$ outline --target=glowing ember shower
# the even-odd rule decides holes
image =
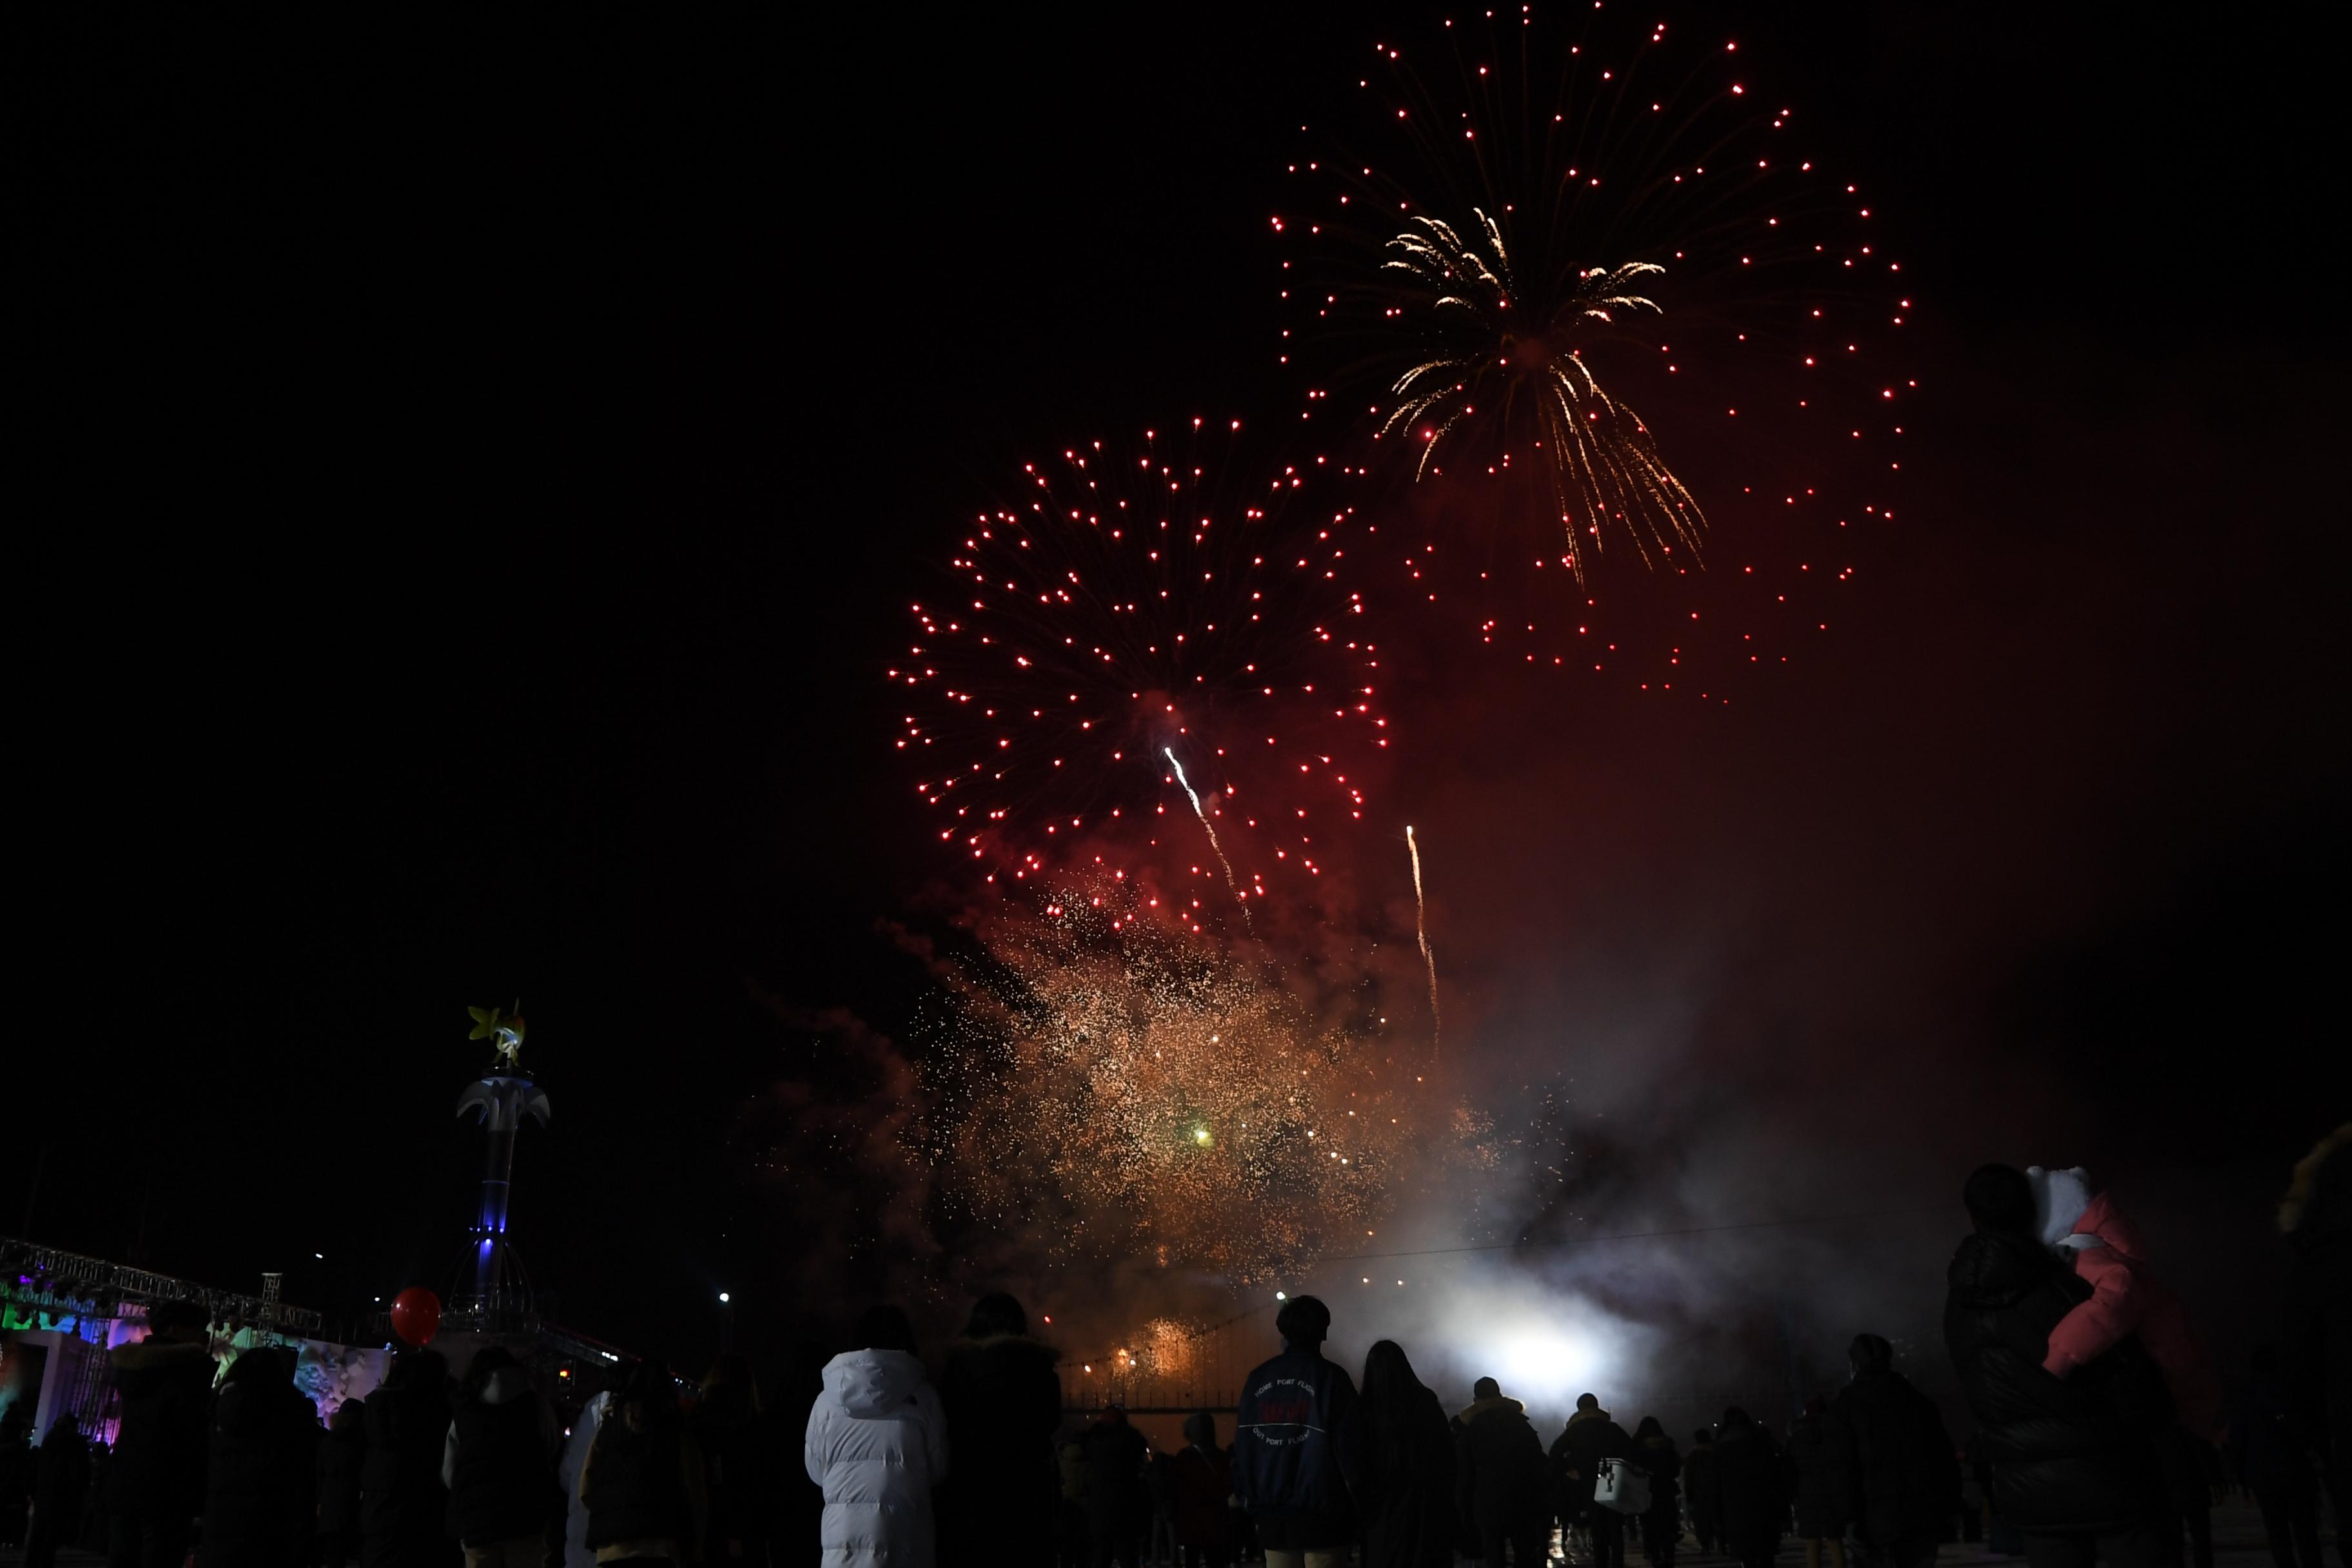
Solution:
[[[1420,949],[1427,966],[1432,1022],[1432,1044],[1433,1048],[1439,1044],[1441,1033],[1437,976],[1433,951],[1426,933],[1426,913],[1420,858],[1413,828],[1409,824],[1406,829],[1416,900],[1416,930]]]
[[[1176,781],[1185,793],[1203,826],[1213,849],[1222,867],[1230,889],[1242,908],[1245,925],[1249,922],[1246,903],[1200,798],[1189,783],[1172,748],[1163,747],[1163,752],[1174,770]]]

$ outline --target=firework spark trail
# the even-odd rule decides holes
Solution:
[[[1204,828],[1211,845],[1223,870],[1224,876],[1242,912],[1245,927],[1254,931],[1245,901],[1231,867],[1225,857],[1198,795],[1189,784],[1181,765],[1171,747],[1163,747],[1163,752],[1174,769],[1176,780],[1185,792]]]
[[[1439,1044],[1441,1031],[1437,976],[1433,951],[1426,934],[1426,914],[1419,852],[1412,827],[1408,824],[1406,831],[1416,898],[1416,923],[1419,946],[1427,966],[1433,1026],[1432,1043],[1433,1048]]]

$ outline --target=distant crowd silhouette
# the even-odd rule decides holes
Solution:
[[[1946,1542],[1969,1540],[2040,1568],[2211,1568],[2214,1492],[2240,1488],[2258,1504],[2276,1568],[2321,1568],[2321,1504],[2341,1521],[2352,1428],[2344,1147],[2349,1125],[2306,1160],[2280,1220],[2292,1243],[2284,1346],[2256,1350],[2227,1394],[2127,1218],[2079,1172],[1981,1166],[1962,1192],[1971,1227],[1950,1261],[1944,1342],[1974,1426],[1961,1445],[1878,1334],[1853,1335],[1843,1387],[1808,1401],[1781,1434],[1737,1406],[1681,1447],[1654,1415],[1626,1430],[1590,1392],[1547,1446],[1520,1401],[1486,1376],[1450,1415],[1394,1340],[1372,1343],[1359,1380],[1323,1354],[1333,1318],[1315,1296],[1288,1297],[1274,1320],[1281,1350],[1246,1375],[1235,1410],[1192,1414],[1180,1447],[1158,1452],[1117,1403],[1070,1424],[1056,1360],[1011,1295],[983,1295],[932,1374],[899,1308],[866,1310],[808,1408],[766,1408],[748,1359],[724,1353],[689,1397],[660,1361],[638,1362],[563,1426],[550,1393],[507,1348],[479,1348],[457,1380],[432,1348],[399,1352],[380,1387],[320,1424],[286,1349],[257,1346],[218,1369],[201,1308],[157,1302],[144,1340],[112,1352],[121,1416],[111,1447],[89,1441],[65,1415],[32,1447],[21,1402],[0,1423],[0,1546],[46,1568],[67,1548],[101,1552],[123,1568],[530,1568],[635,1563],[906,1568],[966,1564],[1215,1568],[1261,1556],[1269,1568],[1449,1568],[1460,1560],[1532,1568],[1554,1560],[1622,1568],[1629,1545],[1665,1568],[1686,1548],[1763,1568],[1794,1538],[1808,1567],[1927,1568]]]

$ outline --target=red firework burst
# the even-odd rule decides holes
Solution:
[[[1281,359],[1309,375],[1308,418],[1340,417],[1364,439],[1362,468],[1417,493],[1379,492],[1391,557],[1417,602],[1443,604],[1448,623],[1537,666],[1633,672],[1653,688],[1692,689],[1694,630],[1716,632],[1724,665],[1780,663],[1799,630],[1826,627],[1816,583],[1852,581],[1855,530],[1889,518],[1912,381],[1893,345],[1913,301],[1864,195],[1797,141],[1793,113],[1754,85],[1733,40],[1691,40],[1596,9],[1562,32],[1527,12],[1446,31],[1433,78],[1391,42],[1358,82],[1364,110],[1345,137],[1319,137],[1292,163],[1297,205],[1274,220],[1284,247],[1283,299],[1294,310]],[[1633,544],[1651,573],[1597,573],[1611,542]]]
[[[1144,859],[1229,858],[1233,890],[1245,901],[1286,870],[1313,876],[1331,838],[1362,818],[1368,778],[1390,737],[1379,702],[1380,651],[1364,632],[1361,597],[1345,584],[1347,544],[1331,525],[1337,474],[1292,468],[1254,485],[1237,479],[1233,447],[1239,424],[1211,431],[1196,419],[1179,443],[1152,432],[1129,448],[1096,442],[1024,468],[1020,494],[975,517],[949,563],[954,586],[913,606],[918,637],[891,679],[911,700],[897,745],[921,763],[917,792],[943,818],[939,837],[998,874],[1022,879],[1084,858],[1119,872]]]

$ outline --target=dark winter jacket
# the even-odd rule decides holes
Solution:
[[[947,1419],[953,1467],[936,1500],[939,1537],[946,1561],[959,1564],[1028,1563],[1042,1533],[1050,1531],[1055,1511],[1057,1486],[1053,1439],[1062,1414],[1062,1389],[1054,1350],[1022,1335],[1002,1335],[957,1342],[948,1352],[937,1388]]]
[[[1824,1415],[1802,1415],[1790,1425],[1786,1451],[1790,1473],[1797,1537],[1804,1541],[1842,1540],[1853,1509],[1847,1492],[1847,1465],[1833,1452],[1828,1418]]]
[[[1696,1443],[1684,1460],[1684,1489],[1688,1500],[1694,1525],[1702,1537],[1712,1537],[1719,1533],[1714,1445]]]
[[[1091,1528],[1108,1535],[1131,1529],[1139,1534],[1150,1519],[1150,1498],[1142,1474],[1150,1454],[1147,1440],[1119,1413],[1111,1413],[1091,1425],[1084,1434],[1085,1470],[1085,1507]]]
[[[0,1546],[21,1546],[26,1521],[25,1515],[33,1493],[37,1460],[26,1426],[14,1421],[0,1424]],[[20,1404],[16,1410],[28,1417],[30,1414]]]
[[[1197,1436],[1172,1458],[1169,1473],[1171,1521],[1176,1545],[1228,1549],[1233,1545],[1234,1523],[1229,1500],[1232,1494],[1232,1461],[1230,1452],[1214,1445],[1213,1428]],[[1191,1436],[1196,1417],[1188,1418],[1187,1434]]]
[[[359,1522],[361,1476],[366,1447],[362,1408],[356,1401],[339,1407],[319,1446],[317,1469],[317,1526],[321,1534],[356,1529]]]
[[[694,1407],[688,1424],[702,1458],[708,1500],[706,1533],[713,1561],[740,1556],[748,1562],[761,1561],[772,1528],[778,1463],[768,1422],[754,1406],[749,1383],[712,1386]]]
[[[671,1405],[616,1403],[606,1410],[582,1475],[581,1494],[588,1514],[587,1546],[599,1549],[628,1542],[669,1542],[683,1561],[698,1561],[708,1501],[698,1452],[680,1414]]]
[[[317,1446],[320,1436],[314,1405],[291,1384],[292,1356],[287,1352],[259,1347],[244,1352],[233,1365],[218,1394],[212,1426],[209,1479],[199,1554],[200,1568],[302,1568],[309,1561],[315,1521]]]
[[[504,1367],[492,1373],[480,1391],[457,1405],[445,1446],[444,1475],[449,1489],[448,1521],[465,1545],[479,1546],[542,1536],[562,1503],[556,1478],[557,1427],[549,1410],[520,1367]]]
[[[1455,1439],[1434,1393],[1421,1385],[1407,1389],[1400,1408],[1368,1396],[1359,1402],[1341,1443],[1341,1458],[1351,1496],[1357,1500],[1363,1535],[1365,1568],[1451,1568],[1458,1534],[1455,1509]]]
[[[72,1543],[78,1535],[89,1485],[91,1463],[89,1441],[79,1430],[54,1425],[35,1454],[34,1501],[40,1533],[52,1543]]]
[[[1255,1523],[1261,1545],[1280,1550],[1322,1549],[1347,1543],[1354,1534],[1354,1511],[1340,1468],[1338,1447],[1357,1402],[1357,1389],[1347,1371],[1322,1357],[1319,1346],[1293,1347],[1253,1370],[1244,1382],[1238,1411],[1234,1461],[1235,1491]]]
[[[1580,1519],[1593,1504],[1600,1459],[1606,1458],[1631,1458],[1632,1439],[1603,1410],[1580,1410],[1571,1416],[1549,1450],[1558,1510],[1563,1519]]]
[[[1550,1479],[1541,1441],[1518,1400],[1500,1395],[1476,1400],[1453,1418],[1456,1442],[1455,1500],[1458,1519],[1486,1542],[1521,1534],[1549,1518],[1551,1510]]]
[[[1679,1492],[1678,1480],[1683,1469],[1683,1461],[1672,1439],[1662,1435],[1634,1441],[1631,1460],[1650,1478],[1651,1514],[1662,1514],[1669,1518],[1675,1517]]]
[[[1722,1426],[1712,1447],[1714,1513],[1717,1524],[1732,1554],[1744,1556],[1780,1537],[1787,1516],[1784,1462],[1767,1432],[1751,1423]]]
[[[1839,1473],[1838,1491],[1848,1505],[1857,1541],[1881,1554],[1901,1543],[1937,1541],[1959,1507],[1960,1478],[1956,1448],[1936,1405],[1898,1373],[1884,1367],[1863,1373],[1838,1394],[1827,1419],[1829,1442]]]
[[[2231,1398],[2228,1420],[2230,1457],[2233,1472],[2255,1493],[2278,1497],[2300,1497],[2313,1491],[2317,1475],[2316,1458],[2322,1450],[2305,1419],[2303,1405],[2286,1397],[2274,1377],[2257,1373]]]
[[[187,1521],[204,1510],[215,1364],[206,1343],[152,1340],[117,1347],[110,1356],[110,1374],[121,1393],[121,1415],[110,1472],[115,1511],[144,1518]]]
[[[459,1554],[446,1534],[446,1492],[441,1475],[443,1450],[453,1413],[437,1355],[413,1374],[396,1367],[393,1377],[366,1397],[362,1416],[367,1447],[362,1463],[361,1522],[363,1568],[411,1568],[456,1561]]]
[[[1951,1264],[1944,1329],[1947,1345],[1979,1427],[1978,1442],[1992,1470],[1997,1507],[2006,1524],[2026,1532],[2121,1530],[2160,1516],[2167,1508],[2151,1436],[2169,1414],[2160,1373],[2130,1338],[2061,1380],[2043,1370],[2048,1331],[2089,1289],[2065,1265],[2031,1238],[1977,1233],[1963,1240]]]
[[[2277,1221],[2291,1253],[2283,1309],[2284,1362],[2294,1376],[2282,1390],[2295,1404],[2306,1431],[2336,1434],[2329,1451],[2329,1484],[2338,1508],[2352,1501],[2352,1121],[2335,1128],[2296,1167],[2295,1181],[2282,1203]]]

